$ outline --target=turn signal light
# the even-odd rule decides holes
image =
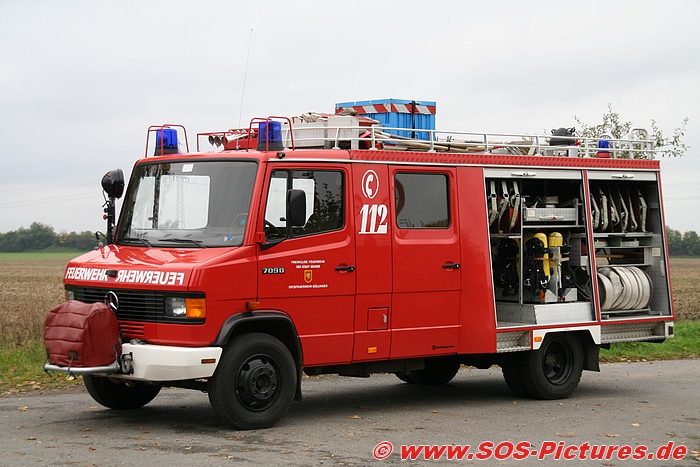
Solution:
[[[256,311],[260,309],[260,302],[256,301],[248,301],[250,302],[246,302],[246,309],[249,311]]]
[[[186,314],[187,318],[206,318],[206,298],[186,298]]]

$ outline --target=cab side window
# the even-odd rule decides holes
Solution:
[[[298,237],[341,229],[344,224],[344,198],[344,177],[342,171],[312,170],[279,170],[272,173],[268,194],[265,217],[265,234],[268,241],[280,240],[286,238],[287,233],[286,216],[286,194],[289,189],[302,189],[306,194],[306,221],[304,226],[292,228],[292,237]]]
[[[446,174],[432,173],[397,173],[394,180],[395,186],[396,214],[396,225],[401,229],[443,229],[448,227],[451,221],[449,215],[449,189],[448,178]]]

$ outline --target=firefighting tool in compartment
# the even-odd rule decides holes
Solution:
[[[607,199],[607,203],[610,209],[610,223],[613,228],[619,225],[621,220],[620,218],[620,214],[616,205],[614,198],[611,194]]]
[[[533,235],[533,237],[539,239],[542,243],[544,249],[542,254],[543,268],[544,275],[548,277],[551,275],[551,264],[549,260],[550,258],[548,240],[548,238],[546,234],[542,232],[538,232]]]
[[[640,209],[640,230],[644,232],[646,230],[647,208],[647,204],[641,190],[638,190],[638,194]]]
[[[592,219],[593,229],[598,230],[600,223],[600,210],[593,194],[591,194],[590,197],[591,205]]]
[[[653,294],[653,283],[646,272],[635,266],[600,267],[597,274],[599,290],[601,301],[601,311],[631,312],[647,308],[651,301]]]
[[[636,189],[636,196],[633,188],[625,187],[607,186],[599,187],[597,189],[598,197],[592,189],[590,197],[591,205],[592,225],[595,232],[615,232],[619,233],[646,232],[646,225],[648,206],[644,195],[640,189]]]
[[[576,284],[575,272],[571,266],[570,260],[571,246],[565,242],[562,234],[558,232],[551,232],[548,237],[548,247],[551,252],[551,266],[552,278],[556,278],[555,284],[552,284],[550,278],[550,290],[552,285],[556,286],[556,292],[559,300],[563,301],[567,300],[566,294],[568,289],[574,288]]]
[[[545,269],[550,265],[545,266],[545,254],[547,250],[542,240],[536,235],[525,243],[524,249],[523,278],[523,285],[533,299],[537,299],[547,288],[548,282],[548,274],[545,273]]]
[[[630,230],[631,232],[637,231],[638,227],[637,219],[636,219],[634,207],[632,201],[632,197],[631,193],[629,189],[627,189],[627,195],[628,209],[629,215],[628,215]]]
[[[502,238],[498,244],[498,251],[495,266],[494,276],[496,289],[501,289],[501,293],[503,297],[514,296],[518,294],[519,281],[517,269],[519,246],[517,242],[511,238]]]
[[[620,215],[621,229],[623,233],[627,232],[627,228],[629,224],[629,211],[622,193],[619,189],[618,191],[619,202],[620,208]]]
[[[551,254],[549,254],[549,262],[544,264],[546,268],[550,273],[550,289],[553,285],[557,289],[561,289],[561,253],[560,248],[563,244],[563,236],[558,232],[551,232],[547,237],[547,243],[546,245]],[[553,280],[555,284],[551,284]]]
[[[601,201],[600,203],[601,215],[601,231],[607,231],[608,226],[609,224],[608,203],[607,197],[601,188],[599,188],[599,192]]]
[[[503,217],[508,211],[508,227],[509,231],[513,231],[519,218],[521,199],[517,181],[510,181],[502,180],[499,182],[492,179],[489,183],[488,205],[489,219],[489,225],[493,225],[496,220],[499,227]],[[500,183],[500,193],[497,187]]]
[[[569,245],[565,244],[560,247],[561,255],[561,268],[560,281],[561,279],[560,297],[562,297],[564,292],[567,288],[573,288],[576,284],[576,277],[570,261],[570,255],[572,247]]]

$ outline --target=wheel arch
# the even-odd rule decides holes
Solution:
[[[303,368],[303,352],[300,340],[295,325],[288,315],[279,311],[270,310],[241,313],[231,316],[224,323],[216,339],[211,345],[215,346],[224,347],[235,337],[246,333],[257,332],[268,334],[278,339],[288,348],[297,367],[297,386],[295,400],[301,401],[301,379]]]
[[[562,335],[566,334],[576,336],[580,342],[583,348],[583,370],[600,372],[599,361],[599,354],[601,337],[600,326],[586,326],[582,327],[561,329],[542,329],[534,330],[532,334],[532,350],[538,350],[547,337],[547,336]]]

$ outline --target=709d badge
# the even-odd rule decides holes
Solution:
[[[265,267],[263,268],[262,269],[262,274],[284,274],[285,272],[285,268],[281,267],[275,267],[271,268]]]

